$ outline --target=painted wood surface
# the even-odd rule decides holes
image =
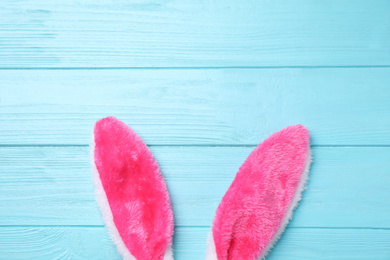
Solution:
[[[121,1],[101,0],[68,1],[26,0],[20,1],[4,0],[0,2],[0,68],[70,67],[169,67],[286,66],[390,66],[390,43],[389,39],[390,17],[390,2],[385,0],[329,0],[325,1],[305,0],[292,1],[278,0],[255,1],[251,0],[186,1],[176,0]]]
[[[110,259],[117,260],[121,259],[118,255],[107,234],[103,227],[5,227],[0,230],[0,240],[5,242],[0,243],[0,251],[11,259],[25,259],[27,254],[31,260],[50,259]],[[388,243],[390,239],[390,230],[367,229],[363,230],[355,229],[342,230],[338,229],[294,228],[287,228],[283,236],[276,247],[272,250],[267,260],[285,259],[290,260],[313,259],[323,260],[328,259],[345,259],[350,260],[383,259],[390,254]],[[174,237],[174,250],[176,259],[184,259],[193,260],[204,259],[207,238],[210,227],[204,227],[194,228],[187,227],[183,228],[177,228]]]
[[[176,224],[174,242],[175,260],[203,259],[211,223],[216,207],[242,162],[255,146],[270,134],[290,124],[304,123],[311,131],[314,158],[308,186],[288,228],[267,259],[275,260],[286,259],[390,259],[390,94],[390,2],[385,0],[270,1],[266,0],[221,1],[99,0],[70,1],[24,0],[0,0],[0,259],[120,259],[105,229],[94,197],[89,164],[89,145],[94,122],[104,116],[115,115],[133,127],[151,148],[166,179],[173,203]]]
[[[351,68],[333,69],[263,69],[181,70],[0,70],[1,85],[0,144],[67,144],[86,145],[90,143],[92,129],[95,121],[107,115],[114,115],[130,125],[150,145],[255,145],[272,133],[290,124],[300,123],[310,127],[313,145],[390,145],[390,68]]]
[[[95,200],[89,167],[89,147],[1,147],[0,152],[0,218],[0,223],[7,225],[103,225]],[[321,147],[313,149],[314,162],[311,169],[309,188],[304,192],[303,199],[289,227],[326,227],[349,228],[357,227],[378,228],[390,228],[390,188],[390,148],[366,147],[357,148],[345,147]],[[173,205],[176,226],[210,226],[216,209],[239,168],[254,147],[152,147],[152,151],[160,165],[163,174],[167,182]]]

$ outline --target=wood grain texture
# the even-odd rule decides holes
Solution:
[[[20,1],[4,0],[0,2],[0,68],[74,67],[215,67],[238,66],[390,66],[390,2],[385,0],[364,1],[332,0],[318,2],[313,0],[285,1],[222,0],[182,1],[178,0],[164,1],[159,0],[141,1],[118,1],[102,0],[70,1],[24,0]]]
[[[94,195],[89,163],[89,149],[85,147],[1,147],[0,152],[0,225],[103,225]],[[313,148],[314,158],[308,187],[289,227],[352,227],[390,228],[390,188],[390,160],[390,148]],[[152,147],[152,151],[160,165],[162,172],[165,177],[173,204],[176,226],[210,226],[217,206],[233,179],[239,167],[254,147]]]
[[[7,227],[0,229],[0,241],[4,241],[0,246],[0,251],[8,260],[25,259],[39,260],[54,259],[105,259],[120,259],[104,227]],[[354,259],[386,259],[390,254],[389,242],[390,238],[390,230],[360,229],[316,229],[310,228],[306,229],[288,228],[267,259],[268,260],[285,259],[289,260],[336,259]],[[174,249],[175,259],[197,260],[204,259],[207,237],[210,227],[198,227],[196,228],[176,228],[174,239]]]
[[[344,69],[271,69],[171,70],[0,70],[0,144],[15,144],[19,145],[38,144],[89,144],[94,123],[100,118],[113,114],[128,124],[150,145],[256,145],[270,134],[292,124],[302,123],[311,130],[313,145],[390,145],[390,68]]]
[[[175,260],[204,259],[207,237],[215,210],[241,164],[256,145],[270,134],[291,124],[304,123],[311,131],[314,156],[309,185],[291,223],[267,260],[390,259],[390,1],[308,0],[289,1],[279,0],[203,0],[197,1],[163,0],[87,0],[79,1],[17,0],[1,0],[0,5],[0,260],[21,259],[120,259],[105,229],[94,197],[89,162],[89,146],[93,124],[101,117],[113,115],[130,125],[151,147],[166,179],[173,203],[176,225],[174,240]]]

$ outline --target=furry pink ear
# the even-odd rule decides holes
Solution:
[[[124,259],[148,260],[152,259],[159,260],[173,259],[171,247],[174,224],[173,223],[173,213],[167,188],[156,161],[148,148],[138,135],[127,125],[113,117],[108,117],[100,120],[96,123],[94,130],[92,167],[97,199],[100,205],[104,220],[113,240]]]
[[[248,157],[239,170],[236,176],[217,209],[212,228],[212,234],[210,238],[206,259],[211,260],[239,260],[258,259],[264,257],[278,239],[292,216],[292,212],[300,199],[303,190],[308,177],[309,166],[311,161],[309,133],[307,129],[301,125],[288,127],[272,135],[257,147]]]

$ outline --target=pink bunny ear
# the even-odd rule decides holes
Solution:
[[[278,239],[292,216],[292,211],[296,207],[308,177],[309,166],[311,161],[309,133],[307,129],[301,125],[288,127],[272,135],[257,147],[248,157],[239,170],[236,176],[217,209],[212,228],[212,234],[210,238],[206,258],[208,260],[239,260],[258,259],[264,257]]]
[[[124,259],[149,260],[173,259],[171,248],[173,229],[173,214],[169,196],[165,182],[161,174],[157,163],[147,146],[135,132],[125,124],[113,117],[108,117],[100,120],[96,123],[94,130],[94,140],[92,167],[97,199],[100,205],[104,220],[113,240]]]

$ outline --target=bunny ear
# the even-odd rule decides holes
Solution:
[[[94,128],[92,168],[96,194],[105,223],[118,250],[124,259],[133,260],[162,260],[173,259],[171,248],[173,229],[173,214],[169,196],[165,182],[161,174],[157,163],[147,146],[135,132],[125,124],[113,117],[107,117],[98,121]]]
[[[309,166],[311,161],[309,133],[307,129],[301,125],[288,127],[272,135],[257,147],[248,157],[239,170],[236,176],[217,209],[213,224],[206,257],[207,260],[239,260],[258,259],[264,257],[278,239],[292,216],[292,211],[296,207],[308,177]]]

